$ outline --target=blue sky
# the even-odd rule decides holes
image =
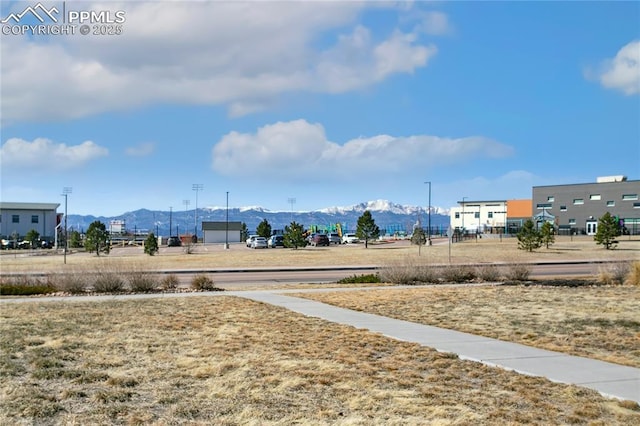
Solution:
[[[640,2],[78,2],[66,1],[65,10],[125,12],[120,35],[17,35],[5,28],[0,36],[1,201],[63,202],[62,189],[70,186],[69,213],[114,216],[141,208],[164,210],[194,209],[197,198],[192,184],[202,184],[197,207],[224,206],[228,190],[230,207],[259,206],[272,210],[293,209],[303,211],[383,199],[402,204],[426,207],[430,180],[433,206],[449,209],[460,200],[531,198],[531,186],[591,182],[598,176],[621,175],[640,180]],[[37,3],[1,1],[3,19]],[[62,2],[43,2],[44,7],[60,6]]]

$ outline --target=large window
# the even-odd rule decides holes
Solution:
[[[550,203],[539,203],[536,205],[537,209],[550,209],[552,208],[552,204]]]
[[[32,224],[36,224],[39,223],[39,216],[35,215],[32,215],[31,218],[31,222]]]
[[[474,218],[480,218],[480,212],[474,212]]]
[[[623,194],[622,196],[622,200],[627,201],[638,200],[638,194]]]
[[[584,199],[574,199],[573,202],[574,205],[583,205],[584,203]]]
[[[601,195],[599,194],[594,194],[590,195],[590,200],[593,201],[597,201],[601,200]]]
[[[17,215],[12,215],[12,223],[19,223],[19,215],[15,214]]]
[[[493,212],[488,212],[488,218],[491,219],[493,218]]]

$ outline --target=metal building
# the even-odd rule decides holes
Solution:
[[[62,218],[57,215],[57,208],[61,205],[56,203],[3,202],[0,202],[0,238],[7,239],[14,237],[21,241],[29,231],[34,230],[38,232],[41,238],[53,241],[56,234],[56,228]]]

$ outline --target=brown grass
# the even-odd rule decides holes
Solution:
[[[282,309],[246,300],[224,296],[124,301],[5,304],[0,312],[0,424],[220,424],[340,424],[349,425],[462,424],[558,424],[623,425],[640,424],[638,405],[602,398],[597,392],[468,362],[415,344],[395,341],[376,334],[307,317]]]
[[[442,327],[580,356],[588,357],[640,368],[640,317],[640,287],[620,287],[589,286],[577,287],[523,286],[446,287],[440,286],[402,289],[296,294],[299,296],[347,308],[419,323]]]

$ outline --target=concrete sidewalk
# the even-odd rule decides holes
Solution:
[[[474,335],[341,308],[309,300],[284,295],[274,291],[243,291],[233,293],[233,295],[282,307],[301,314],[380,333],[391,338],[420,344],[444,352],[456,353],[461,359],[470,360],[515,371],[523,374],[546,377],[551,381],[577,385],[593,389],[606,396],[633,401],[640,403],[640,369],[589,359]]]

